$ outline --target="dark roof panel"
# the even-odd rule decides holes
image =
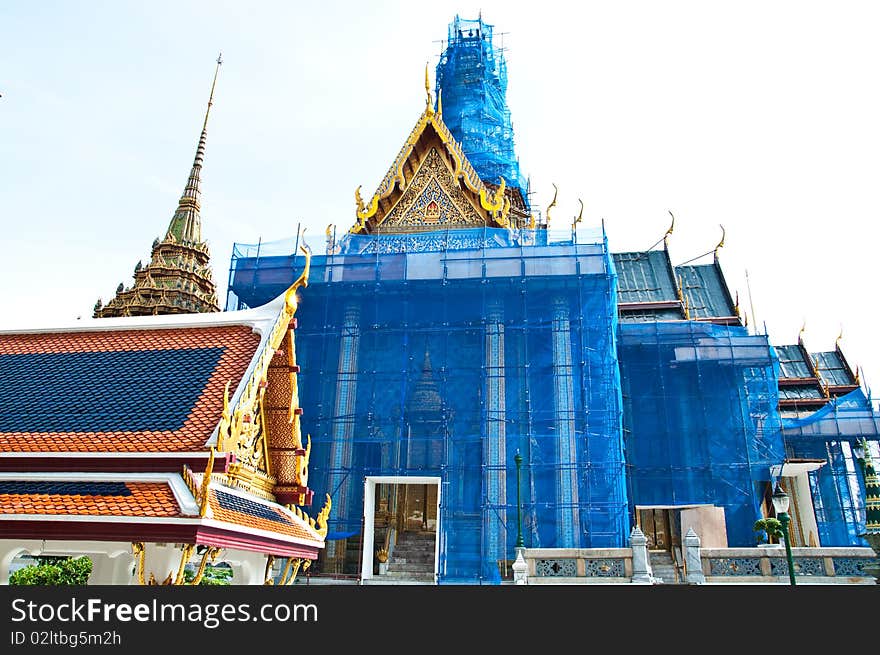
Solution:
[[[838,352],[833,351],[825,352],[813,353],[813,357],[818,360],[818,369],[823,383],[829,386],[846,386],[855,385],[856,383],[847,366],[840,356]]]
[[[814,373],[811,366],[805,361],[802,349],[799,345],[787,345],[783,346],[774,346],[780,362],[780,378],[803,378],[814,377]]]
[[[681,281],[683,293],[687,299],[691,318],[698,319],[736,316],[736,311],[730,300],[730,296],[717,264],[678,266],[675,270]]]
[[[675,283],[672,277],[672,270],[667,253],[664,249],[640,252],[612,253],[613,259],[618,277],[618,303],[670,301],[677,301],[678,297]]]

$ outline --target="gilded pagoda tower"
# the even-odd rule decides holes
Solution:
[[[153,241],[150,261],[145,267],[139,261],[134,270],[134,284],[127,289],[120,283],[113,298],[103,307],[99,298],[94,309],[94,318],[164,314],[218,312],[219,306],[209,264],[210,256],[208,245],[202,240],[200,210],[200,179],[206,146],[207,124],[218,73],[222,60],[218,57],[207,108],[194,162],[183,193],[163,239]]]

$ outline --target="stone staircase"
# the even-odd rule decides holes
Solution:
[[[670,552],[657,550],[651,550],[649,553],[652,575],[655,580],[655,584],[681,584],[685,583],[681,580],[679,568],[677,568]]]
[[[398,535],[396,544],[388,561],[388,571],[384,574],[377,578],[389,584],[400,583],[434,583],[435,532],[404,532]]]

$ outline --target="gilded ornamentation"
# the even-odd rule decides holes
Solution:
[[[217,556],[221,549],[218,547],[209,547],[203,553],[198,570],[189,585],[194,586],[199,585],[203,577],[206,567],[208,558],[213,564],[216,560]]]
[[[453,161],[452,181],[456,182],[460,179],[469,190],[478,196],[480,202],[496,207],[490,214],[492,220],[500,227],[511,227],[508,217],[510,210],[510,200],[505,196],[503,190],[491,192],[481,179],[466,157],[460,145],[455,139],[443,121],[441,115],[440,98],[438,94],[438,112],[434,112],[429,102],[370,201],[369,207],[365,205],[360,195],[360,186],[356,192],[357,222],[350,228],[349,233],[359,233],[366,230],[366,220],[376,215],[379,201],[391,195],[395,188],[399,188],[402,193],[413,183],[406,180],[403,171],[405,163],[413,152],[414,147],[430,123]],[[385,223],[401,202],[397,202],[388,215],[379,218],[379,223]],[[486,218],[481,216],[480,221],[486,225]],[[453,185],[460,191],[458,184]]]
[[[424,226],[435,225],[443,227],[456,226],[462,227],[484,225],[486,220],[480,216],[451,176],[449,169],[436,149],[431,148],[413,178],[409,187],[382,223],[385,227],[400,226]],[[426,222],[428,207],[433,203],[436,207],[436,218]]]
[[[272,571],[274,564],[275,556],[270,554],[267,558],[264,576],[264,584],[269,585],[275,584],[272,578]]]
[[[304,560],[301,558],[288,558],[287,563],[282,573],[279,581],[279,585],[285,585],[283,586],[291,585],[295,580],[300,568],[304,562],[308,562],[311,560]]]
[[[553,198],[551,202],[548,206],[545,211],[545,223],[549,229],[550,219],[551,219],[550,212],[551,209],[556,206],[557,202],[558,189],[555,183],[551,183],[554,188],[554,194]]]
[[[580,211],[578,216],[574,218],[572,225],[572,231],[576,230],[577,224],[581,222],[583,217],[583,210],[584,206],[582,200],[578,199],[580,206]]]
[[[725,238],[725,230],[723,226],[724,225],[720,225],[722,231],[722,235],[720,240],[714,250],[714,255],[717,260],[717,258],[719,249],[723,247]]]
[[[322,537],[326,537],[328,530],[328,523],[327,523],[332,505],[332,501],[330,495],[326,493],[326,501],[315,520],[318,534]]]
[[[263,400],[268,383],[268,370],[272,359],[288,332],[289,325],[298,307],[298,290],[308,285],[308,278],[310,271],[311,251],[301,245],[306,260],[303,272],[284,294],[284,306],[270,332],[267,345],[261,354],[234,410],[230,410],[228,382],[224,391],[223,409],[218,427],[217,451],[234,453],[236,461],[227,468],[227,484],[245,488],[261,497],[272,499],[271,491],[276,481],[271,476],[267,437],[263,408]],[[292,403],[298,403],[295,380],[295,375],[291,374],[293,398]],[[297,406],[292,404],[291,411]]]
[[[183,584],[185,573],[185,567],[191,558],[195,548],[195,544],[185,544],[182,549],[181,558],[177,574],[173,584],[178,585]]]
[[[144,542],[132,542],[132,551],[135,557],[136,563],[135,569],[138,582],[142,586],[146,585],[144,576],[145,556],[145,546]]]

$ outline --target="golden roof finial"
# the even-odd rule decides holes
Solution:
[[[426,62],[425,69],[425,78],[426,106],[426,110],[429,115],[433,113],[431,91],[430,93],[429,72],[429,64],[430,63]]]
[[[836,349],[840,350],[840,340],[841,342],[843,336],[843,332],[842,325],[841,325],[839,334],[837,337],[835,341],[835,345]]]
[[[572,225],[572,230],[576,230],[576,225],[582,221],[583,211],[584,205],[581,199],[579,197],[578,201],[580,204],[580,211],[578,216],[574,218]]]
[[[722,235],[720,240],[714,250],[714,256],[717,261],[718,251],[722,246],[723,248],[726,233],[723,225],[719,225],[722,231]]]
[[[438,117],[442,117],[442,88],[438,89],[437,104],[437,112]]]
[[[664,246],[665,249],[668,249],[668,240],[669,236],[673,233],[675,220],[674,214],[669,210],[668,211],[672,219],[670,226],[666,232],[663,238]]]
[[[798,343],[801,344],[803,343],[803,335],[805,331],[806,322],[804,318],[804,320],[802,326],[798,334]]]
[[[550,209],[557,205],[558,186],[554,184],[556,183],[551,183],[554,188],[554,195],[552,200],[550,204],[546,209],[545,214],[546,219],[545,221],[548,228],[550,223]]]

